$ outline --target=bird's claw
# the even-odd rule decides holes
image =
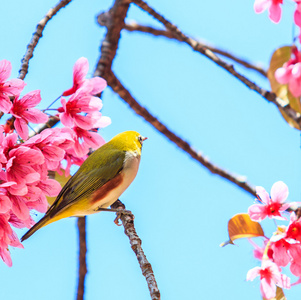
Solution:
[[[114,222],[117,226],[121,226],[123,224],[118,221],[121,220],[121,218],[122,214],[129,215],[133,216],[134,217],[131,211],[127,210],[121,210],[115,213],[117,214],[117,215],[114,221]]]

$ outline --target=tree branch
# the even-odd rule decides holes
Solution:
[[[19,78],[23,80],[28,72],[29,64],[29,60],[33,57],[33,53],[36,46],[39,40],[42,36],[42,33],[46,25],[51,18],[62,8],[69,4],[72,0],[61,0],[54,8],[50,9],[46,15],[38,24],[31,40],[27,47],[27,50],[22,60],[21,69],[20,67],[19,74]]]
[[[139,263],[143,276],[145,276],[146,280],[150,292],[151,300],[160,300],[160,292],[158,288],[154,273],[151,265],[147,259],[141,246],[142,242],[137,233],[134,226],[134,214],[121,214],[120,218],[124,227],[124,233],[128,236],[131,246],[131,247],[135,254]],[[125,205],[119,200],[111,205],[111,208],[116,209],[120,209],[125,210]]]
[[[78,281],[77,296],[77,300],[83,300],[84,298],[84,291],[85,277],[87,273],[86,256],[87,249],[86,242],[86,217],[78,217],[77,225],[79,234],[79,266],[78,277],[79,275]]]
[[[125,24],[124,29],[130,32],[134,32],[135,31],[152,34],[152,35],[157,36],[164,37],[182,42],[174,33],[168,30],[162,30],[149,26],[141,25],[134,22],[133,22]],[[264,69],[245,60],[235,56],[232,54],[228,52],[210,45],[202,43],[199,41],[195,40],[195,42],[197,42],[204,47],[208,48],[210,50],[215,53],[219,54],[232,60],[245,67],[246,68],[251,69],[257,72],[262,75],[262,76],[267,77],[267,73]]]
[[[97,18],[98,23],[102,26],[104,26],[107,28],[107,32],[103,41],[101,45],[101,54],[95,69],[94,76],[99,76],[105,78],[107,73],[109,73],[111,69],[113,60],[115,58],[121,34],[120,35],[121,31],[124,27],[124,20],[127,14],[129,7],[129,1],[121,0],[116,0],[110,10],[106,12],[100,14]]]
[[[117,78],[112,71],[109,76],[106,78],[109,86],[111,87],[113,91],[117,93],[135,112],[137,114],[144,118],[148,122],[156,129],[164,135],[171,141],[188,154],[194,159],[200,163],[212,173],[220,176],[235,184],[249,193],[253,196],[257,197],[256,196],[255,188],[246,182],[245,176],[236,176],[230,173],[215,165],[199,152],[192,148],[189,143],[185,141],[178,136],[170,130],[162,123],[149,112],[146,108],[142,107],[126,88],[122,84]]]
[[[148,13],[164,25],[166,29],[171,31],[179,40],[187,44],[194,50],[204,55],[218,65],[224,69],[252,90],[253,90],[262,96],[262,97],[276,105],[280,109],[282,109],[283,113],[288,117],[292,119],[301,127],[301,115],[293,109],[285,101],[278,97],[273,93],[262,88],[247,78],[236,71],[233,66],[227,63],[219,58],[209,49],[203,45],[192,39],[180,31],[175,25],[170,22],[148,5],[148,4],[141,0],[133,0],[131,1]]]

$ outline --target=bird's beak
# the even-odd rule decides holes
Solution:
[[[143,142],[149,138],[147,137],[142,137],[142,142]]]

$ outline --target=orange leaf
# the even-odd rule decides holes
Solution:
[[[285,46],[276,50],[273,54],[271,59],[269,68],[267,74],[272,90],[277,96],[283,100],[285,104],[289,104],[295,111],[301,113],[301,108],[300,97],[297,98],[292,95],[288,88],[288,84],[281,84],[276,80],[275,75],[275,71],[291,58],[292,48],[291,46]],[[284,114],[280,107],[280,112],[289,125],[295,128],[300,130],[300,126],[291,118]]]
[[[229,220],[228,225],[228,231],[230,240],[221,244],[220,246],[222,247],[228,244],[233,244],[233,241],[240,238],[248,238],[253,237],[264,236],[264,234],[263,230],[261,226],[258,222],[252,221],[247,213],[242,213],[234,216]]]

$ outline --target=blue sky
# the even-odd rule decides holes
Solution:
[[[152,265],[163,299],[242,299],[260,299],[259,281],[245,282],[247,270],[259,264],[252,256],[252,247],[245,241],[237,241],[237,245],[220,248],[219,244],[227,239],[227,222],[235,213],[246,212],[253,199],[250,195],[221,178],[210,173],[173,144],[135,113],[108,88],[103,94],[103,114],[112,118],[112,124],[101,132],[106,140],[125,130],[135,130],[149,138],[144,145],[140,169],[136,180],[120,198],[135,215],[135,225],[147,257]],[[135,98],[169,128],[207,156],[216,164],[234,173],[247,176],[249,183],[263,186],[269,191],[274,181],[283,180],[289,187],[291,201],[301,201],[300,176],[300,133],[287,125],[276,108],[207,59],[185,45],[169,40],[136,33],[123,32],[113,68],[120,80],[132,93]],[[286,1],[280,24],[275,25],[267,18],[267,13],[256,15],[253,10],[253,1],[195,1],[163,1],[153,0],[148,3],[188,35],[208,42],[266,67],[275,48],[292,43],[292,27],[293,3]],[[13,268],[9,268],[0,262],[0,276],[1,280],[0,299],[74,299],[77,285],[77,241],[76,218],[69,218],[52,224],[40,230],[23,244],[26,249],[12,249]],[[89,59],[91,76],[99,55],[99,49],[105,30],[96,24],[96,15],[111,6],[111,1],[91,1],[77,0],[68,5],[48,24],[31,60],[25,93],[40,88],[43,101],[39,108],[44,108],[72,84],[72,65],[82,55]],[[88,217],[88,274],[86,280],[86,299],[150,299],[146,283],[122,228],[113,224],[114,214],[104,212]],[[12,78],[17,76],[21,60],[37,24],[56,0],[28,1],[15,0],[2,2],[0,14],[1,59],[9,59],[13,65]],[[132,4],[127,19],[155,26],[161,25]],[[263,87],[269,89],[268,81],[255,73],[238,66],[237,69]],[[285,293],[290,300],[299,297],[301,287],[297,286]],[[275,229],[271,221],[262,223],[268,235]],[[16,231],[21,238],[26,229]],[[34,216],[37,221],[41,214]]]

